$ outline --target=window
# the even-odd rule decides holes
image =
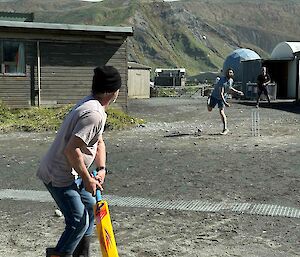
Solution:
[[[1,60],[2,66],[2,71],[0,71],[4,74],[25,74],[25,58],[24,45],[22,42],[10,41],[3,41],[2,44],[2,62]]]

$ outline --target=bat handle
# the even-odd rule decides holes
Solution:
[[[102,196],[101,191],[98,187],[96,190],[96,200],[97,202],[102,200]],[[94,177],[95,176],[97,175],[97,171],[95,169],[93,172]]]
[[[98,189],[96,191],[96,201],[98,202],[102,200],[102,196],[101,191],[102,190]]]

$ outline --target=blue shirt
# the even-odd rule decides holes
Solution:
[[[211,95],[212,96],[217,99],[222,99],[220,93],[222,88],[224,88],[224,94],[228,93],[228,91],[232,88],[233,84],[233,79],[231,78],[228,79],[228,78],[224,76],[225,77],[221,77],[219,81],[216,83],[212,92]]]

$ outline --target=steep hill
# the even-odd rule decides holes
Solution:
[[[247,47],[257,52],[263,57],[268,57],[275,46],[280,42],[289,40],[294,41],[300,40],[299,14],[300,8],[300,1],[292,0],[268,0],[264,1],[252,0],[184,0],[172,2],[165,2],[161,0],[105,0],[97,3],[71,0],[53,0],[49,1],[33,0],[0,0],[0,11],[35,12],[35,21],[45,22],[68,23],[119,26],[134,26],[134,37],[129,39],[129,60],[136,61],[152,67],[186,67],[189,76],[196,76],[201,72],[218,71],[222,66],[225,57],[233,50],[239,47]]]

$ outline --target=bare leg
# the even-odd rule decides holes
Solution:
[[[220,113],[222,122],[223,124],[223,131],[227,130],[227,118],[225,114],[224,108],[222,108],[221,110],[220,108]]]

